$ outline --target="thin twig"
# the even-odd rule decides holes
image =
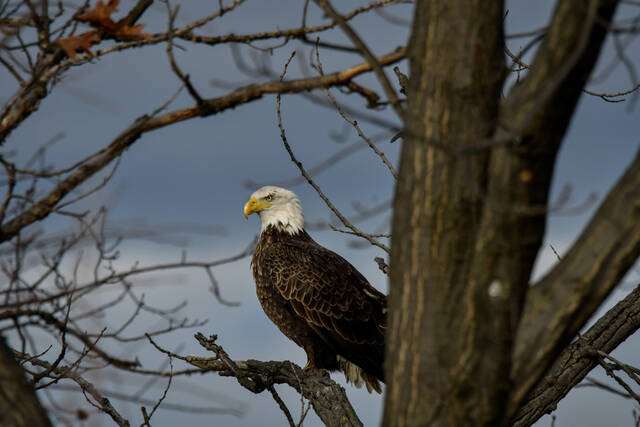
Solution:
[[[292,161],[299,169],[301,173],[322,199],[325,203],[347,228],[351,229],[355,234],[368,240],[371,244],[379,247],[389,253],[390,253],[390,248],[364,233],[359,230],[335,207],[309,175],[304,168],[301,162],[297,160],[288,142],[283,124],[282,125],[281,107],[280,109],[281,98],[280,94],[277,94],[276,101],[278,125],[283,143]],[[295,53],[293,52],[285,64],[283,72],[281,76],[281,80],[284,78],[287,68]]]
[[[347,116],[328,87],[326,90],[327,95],[339,113],[341,117],[355,129],[357,133],[367,144],[382,161],[387,167],[395,179],[398,180],[398,175],[392,164],[389,161],[384,153],[376,147],[371,140],[371,139],[366,136],[356,121]],[[324,75],[320,59],[318,47],[316,45],[316,54],[317,66],[321,75]]]
[[[167,46],[166,51],[171,67],[174,72],[181,80],[191,96],[192,96],[198,105],[203,105],[203,99],[192,85],[188,74],[184,74],[176,62],[173,52],[173,46],[174,30],[173,25],[179,11],[180,5],[178,5],[172,10],[169,0],[163,0],[167,7],[168,15]]]
[[[285,415],[290,426],[291,427],[296,427],[290,412],[283,400],[279,396],[273,384],[270,384],[267,388],[278,405]]]
[[[330,16],[334,19],[351,40],[361,52],[364,57],[373,69],[377,76],[392,106],[398,115],[400,119],[404,119],[404,110],[394,89],[384,71],[380,63],[364,42],[347,22],[342,15],[337,13],[328,0],[315,0],[318,5]]]
[[[147,414],[146,408],[144,406],[140,407],[143,414],[144,421],[141,427],[147,425],[145,426],[151,427],[149,422],[151,418],[160,405],[166,397],[168,392],[171,385],[173,374],[173,366],[172,357],[173,356],[169,355],[170,375],[169,375],[167,384],[164,390],[162,395],[153,407],[150,413]]]

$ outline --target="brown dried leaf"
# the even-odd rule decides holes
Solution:
[[[110,0],[106,3],[103,3],[102,0],[98,0],[97,4],[83,13],[76,16],[77,21],[89,22],[91,25],[110,31],[116,31],[116,23],[111,19],[110,15],[115,12],[120,0]]]
[[[56,40],[55,43],[65,52],[67,56],[73,60],[75,60],[76,56],[75,51],[80,50],[86,53],[90,53],[89,49],[92,44],[100,41],[100,37],[98,36],[96,31],[90,31],[76,36],[72,36]]]
[[[118,40],[123,40],[127,41],[144,39],[152,37],[148,34],[140,33],[145,24],[141,24],[134,26],[127,25],[127,18],[114,22],[110,15],[116,11],[120,0],[110,0],[104,4],[102,0],[98,0],[97,4],[85,12],[76,16],[77,21],[87,22],[95,27],[108,33]]]
[[[146,33],[141,33],[142,29],[144,28],[145,24],[140,24],[133,26],[126,25],[123,19],[117,23],[118,28],[114,33],[115,37],[120,40],[137,40],[151,38],[151,35]]]

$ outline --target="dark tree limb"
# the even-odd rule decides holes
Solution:
[[[138,0],[135,6],[131,9],[127,15],[126,20],[127,25],[132,26],[136,23],[138,19],[142,16],[147,9],[149,7],[153,4],[153,0]]]
[[[193,356],[180,356],[161,348],[148,337],[152,344],[161,352],[184,361],[205,371],[216,371],[222,376],[230,376],[236,378],[239,384],[253,393],[260,393],[266,390],[270,390],[275,384],[286,384],[293,388],[310,402],[319,418],[328,426],[362,426],[362,423],[353,409],[346,395],[344,388],[330,379],[328,375],[320,376],[305,371],[298,366],[288,361],[271,361],[267,362],[255,360],[237,361],[232,360],[224,350],[216,342],[217,336],[206,337],[198,332],[195,336],[202,347],[216,354],[214,358],[205,358]]]
[[[628,295],[613,307],[571,345],[565,349],[549,371],[529,394],[514,418],[514,426],[521,427],[531,425],[542,416],[555,410],[557,403],[591,371],[598,364],[598,360],[593,354],[595,349],[607,353],[612,351],[632,334],[640,328],[640,284]]]
[[[604,24],[610,21],[617,2],[609,0],[574,0],[558,3],[550,26],[525,78],[512,89],[500,108],[495,141],[503,144],[492,149],[488,165],[489,170],[482,222],[477,232],[479,236],[496,236],[481,240],[477,246],[472,275],[488,287],[495,282],[496,288],[505,291],[503,296],[508,302],[499,321],[509,323],[509,334],[503,338],[512,344],[516,334],[522,334],[519,324],[533,266],[544,236],[549,194],[556,156],[584,86],[598,58],[607,30]],[[533,380],[519,368],[530,365],[518,355],[527,357],[534,353],[532,347],[523,353],[516,352],[512,361],[511,378],[515,385],[538,380],[541,370]],[[517,389],[511,403],[521,400],[526,393]]]
[[[221,97],[203,100],[203,104],[167,113],[150,120],[148,124],[144,126],[144,132],[165,126],[169,124],[200,116],[203,117],[215,114],[227,109],[258,99],[267,94],[286,94],[306,92],[311,90],[336,86],[347,86],[351,80],[360,75],[373,70],[370,64],[363,63],[344,70],[322,76],[284,81],[274,81],[261,84],[253,84],[239,88]],[[392,52],[378,58],[378,62],[382,65],[391,65],[404,59],[406,51],[404,47],[399,47]]]
[[[640,255],[640,150],[634,160],[610,192],[592,219],[568,252],[556,266],[529,291],[515,352],[517,363],[513,375],[520,393],[544,371],[566,344],[579,331]]]
[[[196,334],[196,338],[201,345],[207,349],[216,353],[217,357],[205,359],[191,356],[187,358],[188,362],[203,369],[218,371],[221,376],[234,376],[242,386],[255,393],[259,393],[276,384],[287,384],[296,390],[305,398],[309,400],[319,418],[328,426],[362,426],[362,422],[358,418],[349,401],[343,388],[327,376],[319,376],[306,372],[296,365],[288,361],[282,362],[276,361],[264,362],[255,360],[239,361],[232,361],[224,351],[215,342],[216,337],[205,338],[202,334]]]

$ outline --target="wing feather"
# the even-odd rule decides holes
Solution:
[[[384,354],[384,329],[386,314],[386,297],[370,285],[364,277],[344,258],[312,241],[292,240],[282,241],[267,248],[262,261],[270,264],[265,270],[271,272],[272,282],[283,298],[289,302],[296,314],[302,318],[339,354],[357,364],[382,380],[382,366]]]

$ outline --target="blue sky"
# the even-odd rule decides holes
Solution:
[[[258,101],[212,117],[195,119],[144,135],[124,156],[111,184],[85,202],[85,207],[109,206],[112,225],[138,220],[148,224],[195,223],[217,227],[222,233],[190,235],[188,245],[164,245],[136,240],[122,247],[119,266],[177,261],[185,248],[190,260],[212,260],[241,252],[259,230],[258,218],[243,219],[242,206],[252,192],[244,183],[248,180],[269,185],[300,175],[282,146],[276,121],[275,97],[267,96]],[[64,138],[51,149],[47,157],[58,166],[67,165],[105,145],[140,115],[151,112],[166,101],[180,85],[170,68],[163,45],[109,55],[89,65],[71,69],[28,122],[12,134],[3,150],[19,149],[18,158],[27,158],[32,150],[53,135],[64,131]],[[557,162],[552,194],[554,200],[566,184],[573,188],[567,205],[549,218],[545,243],[538,260],[535,277],[539,277],[555,261],[549,243],[561,253],[566,250],[640,145],[636,109],[628,111],[629,101],[612,105],[594,97],[583,95]],[[184,300],[188,303],[185,313],[189,318],[207,319],[209,323],[198,331],[219,334],[219,341],[234,359],[289,360],[304,365],[304,352],[288,340],[270,323],[258,305],[247,258],[215,269],[224,298],[242,303],[237,308],[222,306],[208,290],[208,280],[202,271],[147,277],[136,282],[148,301],[167,307]],[[166,401],[227,406],[245,412],[242,418],[225,415],[188,415],[161,409],[154,419],[154,426],[177,425],[282,426],[285,418],[268,394],[254,396],[230,379],[208,375],[177,380]],[[313,166],[348,144],[363,144],[334,110],[318,106],[299,96],[282,97],[283,120],[292,149],[307,168]],[[357,205],[372,206],[392,197],[394,180],[379,159],[368,149],[362,149],[313,178],[342,212],[350,216],[358,212]],[[211,79],[233,85],[246,84],[253,79],[237,71],[228,46],[211,47],[176,42],[186,50],[176,50],[176,59],[205,98],[226,94],[228,89],[210,85]],[[204,34],[244,33],[299,26],[302,2],[274,1],[249,3],[203,29]],[[580,388],[559,405],[556,425],[581,425],[630,424],[633,404],[604,393]],[[342,234],[330,231],[310,231],[316,240],[347,258],[380,290],[387,291],[387,279],[377,268],[373,258],[385,254]],[[375,53],[384,54],[407,42],[408,28],[390,24],[374,13],[352,22]],[[506,34],[540,28],[547,24],[554,2],[514,0],[507,2]],[[270,62],[277,73],[293,49],[299,51],[288,75],[298,78],[309,62],[310,46],[292,42],[272,53],[240,48],[248,64],[253,56]],[[380,417],[382,397],[346,386],[348,394],[365,425],[376,425]],[[289,187],[300,196],[308,222],[332,219],[327,208],[309,185]],[[589,86],[590,90],[615,93],[634,86],[624,68],[619,66],[606,80]],[[186,353],[205,354],[192,338],[192,331],[179,331],[157,341]],[[319,51],[326,73],[362,62],[358,55]],[[182,2],[176,27],[210,13],[208,2]],[[167,21],[165,6],[157,1],[142,20],[149,32],[164,30]],[[165,360],[145,344],[134,349],[113,347],[115,352],[134,353],[151,368]],[[640,365],[639,339],[630,338],[615,354],[630,364]],[[121,373],[94,379],[108,389],[120,388],[137,390],[139,386],[125,386],[129,376]],[[388,230],[389,210],[357,225],[367,232]],[[607,305],[624,296],[640,277],[637,270],[628,276],[620,291],[615,291]],[[110,328],[132,310],[123,305],[112,310],[110,317],[101,321]],[[284,386],[279,388],[295,415],[299,414],[300,400]],[[393,133],[360,119],[361,126],[368,135]],[[378,145],[395,164],[400,143]],[[395,16],[410,20],[411,5],[400,5],[389,9]],[[184,91],[169,108],[174,109],[193,104]],[[604,69],[615,52],[610,40],[598,69]],[[333,91],[343,103],[357,107],[362,100]],[[4,100],[13,84],[7,74],[0,74]],[[323,35],[323,39],[349,43],[338,30]],[[638,66],[640,45],[636,40],[627,51]],[[130,334],[155,326],[142,317]],[[509,46],[514,53],[528,41],[509,38]],[[160,397],[163,382],[144,395],[152,400]],[[340,11],[347,11],[366,2],[340,2]],[[310,22],[321,22],[322,14],[310,5]],[[139,407],[122,409],[138,422]],[[66,221],[53,218],[44,226],[63,227]],[[576,212],[572,207],[581,205],[595,193],[595,201]],[[375,80],[368,75],[358,81],[375,87]],[[122,0],[120,11],[127,10],[135,2]],[[100,416],[93,416],[88,425],[104,423]],[[388,120],[396,120],[388,110],[380,115]],[[307,426],[320,424],[311,414]],[[632,9],[620,10],[620,19]],[[547,416],[538,425],[550,425]],[[406,73],[407,63],[399,64]],[[272,43],[255,43],[262,47]]]

